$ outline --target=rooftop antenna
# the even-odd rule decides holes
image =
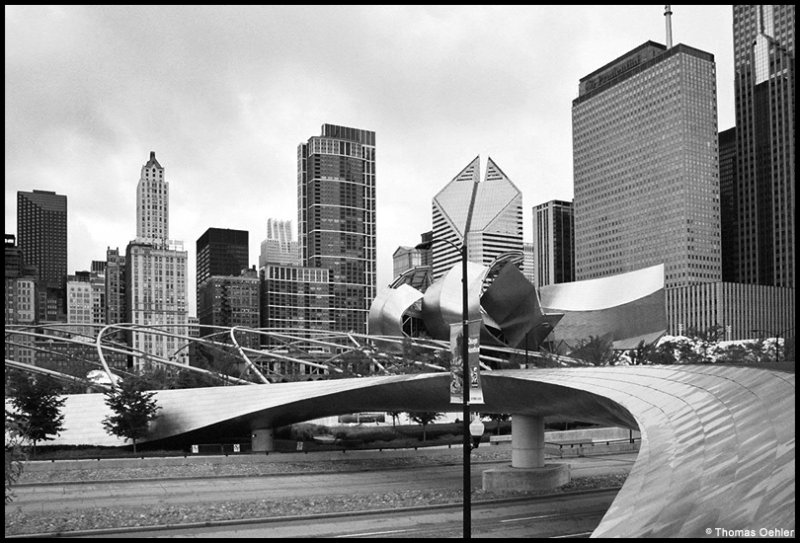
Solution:
[[[671,5],[665,5],[665,10],[664,14],[666,21],[666,48],[669,49],[672,47],[672,38],[671,17],[672,13],[671,9]]]

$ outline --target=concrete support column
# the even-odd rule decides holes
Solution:
[[[545,441],[544,418],[539,416],[512,414],[512,468],[540,468],[545,466]]]
[[[275,450],[273,430],[270,426],[267,428],[261,428],[252,430],[251,435],[251,448],[252,452],[269,452]]]

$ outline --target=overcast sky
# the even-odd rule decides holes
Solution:
[[[249,230],[251,264],[256,265],[268,218],[290,219],[297,234],[296,145],[320,134],[322,123],[335,124],[376,131],[378,290],[392,280],[392,254],[399,245],[416,245],[421,233],[431,228],[431,199],[476,156],[481,156],[481,180],[489,155],[523,193],[525,242],[532,240],[531,208],[548,200],[573,198],[571,103],[577,97],[579,79],[648,40],[666,43],[664,5],[599,6],[5,6],[5,233],[16,234],[16,191],[51,190],[68,197],[68,273],[89,269],[92,260],[104,260],[106,247],[124,249],[136,234],[136,187],[142,166],[154,150],[170,187],[170,239],[181,240],[188,251],[190,314],[194,314],[195,243],[209,227]],[[683,43],[714,54],[717,68],[719,130],[734,126],[731,5],[672,6],[673,44]]]

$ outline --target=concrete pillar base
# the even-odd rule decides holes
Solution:
[[[498,493],[520,491],[545,490],[557,488],[570,482],[570,464],[546,464],[542,467],[534,468],[518,468],[510,466],[490,469],[483,472],[483,490]]]
[[[275,450],[273,431],[273,428],[260,428],[252,431],[251,436],[251,452],[270,452]]]

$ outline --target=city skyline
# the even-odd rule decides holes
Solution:
[[[155,150],[170,185],[170,236],[188,247],[189,278],[194,278],[194,241],[209,228],[241,229],[250,232],[250,264],[256,264],[269,219],[291,220],[297,236],[296,147],[327,122],[376,132],[377,240],[378,290],[392,280],[392,253],[401,245],[414,245],[431,226],[431,199],[465,162],[479,154],[483,171],[490,156],[523,192],[524,241],[532,239],[531,207],[547,201],[573,199],[571,106],[581,77],[648,40],[665,43],[664,5],[632,6],[386,6],[216,7],[6,6],[6,233],[16,234],[16,191],[49,190],[68,196],[68,273],[89,268],[92,260],[104,260],[106,247],[123,249],[136,235],[135,207],[137,172]],[[734,126],[732,6],[672,6],[673,44],[683,43],[715,55],[717,78],[719,132]],[[196,315],[193,285],[189,285],[189,314]]]

